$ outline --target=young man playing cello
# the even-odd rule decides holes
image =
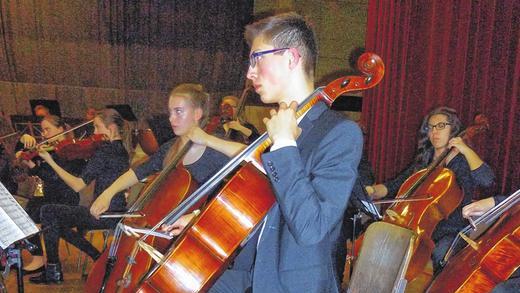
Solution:
[[[252,236],[235,259],[234,263],[215,283],[210,292],[242,292],[251,290],[255,292],[340,292],[340,272],[343,268],[337,261],[336,256],[345,245],[339,241],[343,216],[357,175],[357,168],[362,152],[362,134],[355,122],[347,121],[341,115],[329,110],[324,103],[318,102],[298,124],[294,109],[314,91],[314,71],[317,51],[313,32],[300,15],[290,13],[270,17],[247,26],[245,36],[251,47],[250,64],[247,76],[264,103],[279,103],[279,109],[270,111],[271,118],[264,118],[273,145],[268,153],[263,154],[262,160],[276,196],[276,202],[257,231]],[[181,218],[174,226],[174,232],[187,221]]]

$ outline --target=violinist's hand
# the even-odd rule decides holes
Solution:
[[[24,147],[25,148],[27,149],[32,148],[36,146],[36,139],[33,137],[27,134],[23,134],[20,138],[20,142],[23,143]]]
[[[265,123],[269,136],[273,141],[274,144],[277,141],[295,141],[300,135],[302,130],[298,127],[297,122],[296,116],[297,102],[293,101],[289,106],[283,102],[281,102],[278,111],[272,109],[270,112],[271,118],[264,118],[263,121]]]
[[[196,213],[189,213],[191,214],[184,215],[179,218],[174,224],[170,225],[162,225],[161,228],[162,231],[168,233],[172,236],[176,236],[180,234],[196,215]]]
[[[192,127],[188,133],[187,136],[193,143],[202,145],[206,145],[207,143],[208,138],[208,134],[198,126],[194,126],[196,127]]]
[[[227,132],[229,130],[226,130],[226,124],[228,127],[228,129],[233,129],[239,132],[247,137],[251,136],[252,132],[252,130],[244,126],[237,120],[235,121],[231,121],[225,124],[224,123],[224,128],[226,131]]]
[[[50,154],[45,150],[40,148],[39,150],[38,148],[38,155],[44,160],[48,163],[53,160]]]
[[[90,206],[90,211],[91,215],[97,219],[99,219],[100,215],[109,209],[110,204],[111,200],[112,197],[108,194],[104,192],[93,202],[93,203],[91,207]]]
[[[462,212],[463,217],[466,218],[480,216],[495,206],[495,201],[493,197],[489,197],[489,198],[482,199],[467,205],[463,207]]]
[[[245,127],[238,121],[234,120],[232,121],[228,121],[230,122],[226,123],[229,129],[233,129],[239,131],[243,131],[241,130]]]
[[[448,148],[449,148],[453,147],[457,149],[457,151],[464,155],[467,153],[470,148],[465,143],[461,137],[455,137],[451,139],[450,139],[448,143]]]

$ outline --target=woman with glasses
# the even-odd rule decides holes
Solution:
[[[434,273],[438,272],[441,267],[440,262],[458,232],[468,224],[462,216],[462,207],[470,203],[477,186],[490,187],[494,182],[494,174],[491,168],[459,137],[454,136],[462,130],[462,125],[455,110],[447,107],[438,107],[425,116],[421,125],[416,158],[413,163],[395,178],[384,183],[365,187],[369,195],[376,200],[385,197],[391,198],[395,197],[401,185],[414,173],[425,168],[448,148],[453,148],[457,150],[456,154],[448,156],[445,160],[445,167],[454,172],[457,182],[463,191],[464,197],[461,204],[447,219],[440,222],[433,233],[432,238],[436,246],[432,254]]]

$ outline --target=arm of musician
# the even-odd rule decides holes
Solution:
[[[252,136],[250,135],[254,132],[252,130],[244,126],[238,121],[231,121],[227,123],[229,128],[232,129],[236,130],[240,132],[247,137]]]
[[[167,225],[163,224],[161,228],[162,231],[168,233],[172,236],[177,236],[182,233],[182,232],[191,221],[199,214],[200,214],[200,210],[196,210],[192,212],[192,213],[181,216],[175,223],[171,225]]]
[[[467,205],[463,207],[462,212],[463,217],[465,218],[476,217],[480,216],[495,206],[495,200],[493,197],[489,197],[484,199],[476,201]]]
[[[48,163],[63,181],[76,192],[81,191],[86,185],[83,179],[74,176],[68,172],[56,163],[52,157],[48,152],[43,150],[39,150],[39,156]]]
[[[365,190],[366,190],[368,195],[374,199],[380,199],[384,197],[388,194],[388,190],[384,184],[375,184],[377,185],[365,186]]]
[[[213,136],[208,134],[199,127],[193,127],[188,135],[189,139],[194,143],[198,144],[205,145],[224,154],[229,157],[232,157],[236,155],[246,147],[246,145],[237,142],[229,141]]]
[[[24,148],[32,148],[36,146],[36,139],[30,135],[26,134],[25,134],[20,137],[20,141],[24,146]]]
[[[457,149],[465,158],[468,164],[471,174],[471,175],[477,185],[487,188],[490,187],[495,183],[495,175],[492,169],[488,164],[484,162],[474,150],[464,143],[464,141],[459,137],[455,137],[450,140],[449,146]]]
[[[472,171],[480,167],[484,162],[473,149],[472,149],[466,144],[465,143],[462,138],[458,137],[453,137],[449,142],[448,147],[453,147],[457,149],[460,153],[464,155],[469,165],[471,171]]]
[[[130,169],[122,175],[117,179],[106,189],[99,195],[93,203],[90,209],[91,215],[97,218],[103,213],[109,209],[110,203],[113,197],[118,193],[138,183],[138,179],[135,173],[132,169]]]
[[[309,162],[304,162],[299,149],[293,146],[285,146],[262,155],[262,160],[265,169],[271,181],[280,210],[291,234],[299,245],[306,246],[315,244],[324,240],[341,222],[353,187],[357,176],[357,168],[362,154],[362,135],[358,126],[350,121],[337,121],[335,125],[327,130],[318,141],[301,141],[316,150]],[[296,120],[295,113],[296,103],[291,103],[289,110],[284,103],[280,103],[280,110],[276,113],[271,113],[271,119],[264,119],[274,147],[281,140],[295,140],[300,133]]]

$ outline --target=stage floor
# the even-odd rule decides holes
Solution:
[[[29,279],[32,275],[24,277],[24,293],[45,292],[82,292],[84,287],[86,278],[81,278],[81,272],[83,267],[83,263],[85,259],[85,254],[81,254],[81,264],[79,261],[80,252],[77,248],[70,244],[65,244],[65,241],[61,240],[60,243],[60,255],[64,276],[64,282],[59,285],[38,285],[30,283]],[[13,268],[8,276],[4,281],[9,293],[17,292],[17,283],[16,272]],[[99,249],[101,249],[103,244],[103,234],[100,232],[94,232],[93,243]],[[87,260],[86,275],[92,266],[92,260],[87,256],[88,262]],[[23,253],[25,263],[26,262],[30,261],[31,257],[25,250]]]

